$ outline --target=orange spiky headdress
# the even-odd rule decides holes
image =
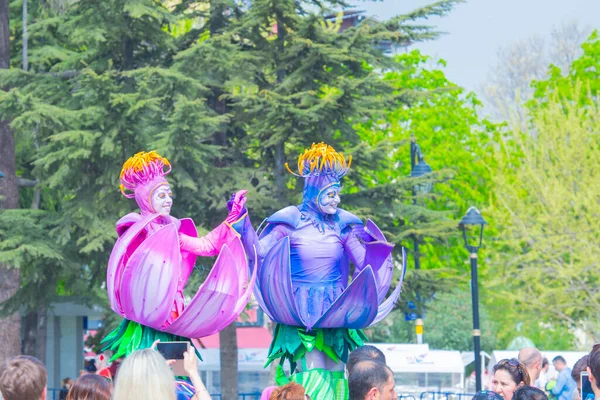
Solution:
[[[294,173],[289,167],[287,163],[285,165],[289,172],[296,176],[304,178],[305,182],[303,192],[303,198],[301,210],[305,211],[310,209],[315,210],[319,210],[318,203],[318,199],[322,192],[327,188],[334,185],[339,185],[341,178],[346,175],[351,165],[352,159],[351,155],[347,162],[343,154],[336,152],[334,148],[324,143],[314,144],[311,147],[298,157],[298,173]]]
[[[136,197],[136,193],[151,182],[157,181],[156,183],[167,181],[163,177],[171,171],[171,166],[168,160],[154,151],[148,152],[139,152],[127,160],[123,166],[120,175],[120,188],[123,195],[128,198]],[[125,190],[130,190],[135,193],[126,193]],[[165,172],[165,165],[167,169]]]
[[[307,149],[298,159],[298,173],[294,173],[286,162],[285,165],[288,171],[294,175],[299,177],[306,178],[327,175],[339,180],[347,174],[352,162],[352,156],[349,157],[347,162],[343,154],[336,152],[334,148],[322,142],[318,144],[313,143],[310,149]]]

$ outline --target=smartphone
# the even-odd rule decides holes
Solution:
[[[581,398],[583,400],[593,400],[595,396],[591,386],[591,383],[589,379],[588,372],[581,372],[580,376]]]
[[[183,363],[183,353],[190,350],[190,342],[159,342],[156,346],[157,351],[163,355],[166,360],[176,360],[171,366],[173,370],[174,375],[179,376],[187,376],[187,372],[186,374]]]

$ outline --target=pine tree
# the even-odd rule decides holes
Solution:
[[[104,278],[108,254],[115,240],[114,223],[119,216],[133,209],[133,203],[123,200],[118,190],[118,172],[123,161],[133,153],[148,148],[159,138],[154,137],[169,123],[157,109],[165,105],[173,110],[171,98],[137,102],[144,94],[143,88],[136,94],[134,67],[148,78],[147,83],[162,72],[156,68],[170,61],[173,49],[173,38],[165,27],[176,19],[164,7],[153,1],[116,1],[110,4],[103,2],[82,2],[74,4],[61,15],[49,7],[32,8],[30,55],[31,70],[25,73],[14,68],[1,75],[3,85],[15,88],[2,96],[3,115],[13,117],[12,126],[21,136],[17,147],[20,176],[39,178],[42,191],[40,213],[14,212],[4,214],[0,234],[3,240],[0,257],[21,266],[23,283],[17,295],[3,305],[6,313],[23,305],[32,310],[63,295],[80,296],[85,301],[97,301],[94,290]],[[22,218],[21,226],[38,226],[27,235],[21,234],[10,227]],[[172,93],[183,92],[177,87],[173,87]],[[19,39],[19,31],[15,28],[13,35]],[[203,156],[202,148],[193,151]]]

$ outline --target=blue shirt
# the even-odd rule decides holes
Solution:
[[[557,397],[558,400],[572,400],[574,391],[576,390],[576,382],[572,379],[571,374],[571,368],[566,367],[560,371],[555,385],[551,392],[553,394]]]

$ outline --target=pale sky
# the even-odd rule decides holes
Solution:
[[[454,9],[449,16],[442,18],[432,18],[429,22],[448,34],[435,41],[416,45],[424,53],[447,61],[446,75],[452,81],[470,90],[475,90],[485,82],[489,70],[495,63],[497,49],[519,39],[525,39],[534,34],[549,36],[553,28],[570,21],[575,20],[584,26],[600,29],[600,0],[469,0]],[[402,0],[356,1],[357,9],[366,10],[368,14],[383,20],[433,2],[433,0]]]

